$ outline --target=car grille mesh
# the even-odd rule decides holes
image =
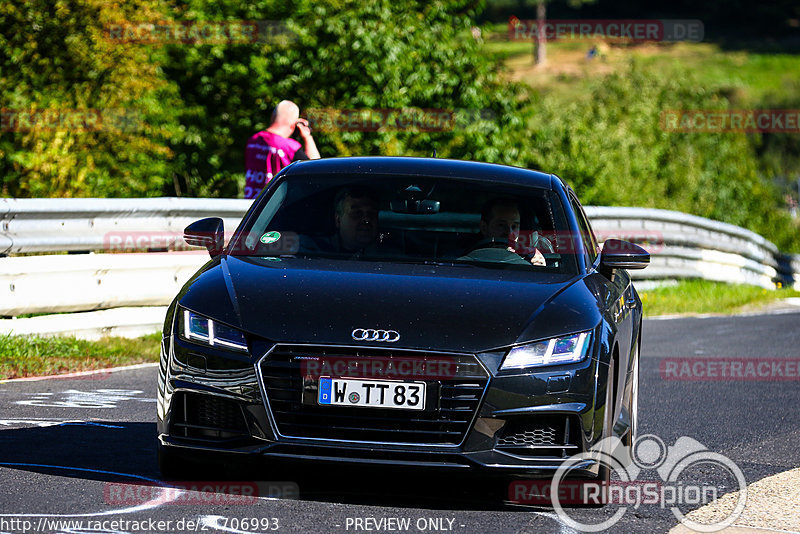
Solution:
[[[438,445],[457,445],[462,442],[476,412],[488,382],[488,374],[473,355],[445,355],[375,349],[293,346],[277,346],[260,364],[267,399],[279,432],[283,437],[329,439],[341,441],[357,441]],[[406,380],[425,381],[429,385],[426,405],[434,408],[422,411],[360,407],[321,406],[303,401],[303,388],[312,385],[315,394],[317,379],[304,375],[303,361],[330,357],[352,360],[376,358],[386,361],[396,358],[425,360],[447,358],[457,370],[452,376],[431,378],[423,377],[405,377]],[[387,378],[373,377],[379,381]]]
[[[573,416],[557,415],[538,415],[536,416],[520,416],[509,419],[497,440],[496,449],[528,457],[555,457],[564,458],[580,451],[579,421]]]
[[[211,395],[192,393],[180,392],[175,394],[172,424],[173,434],[184,437],[199,439],[209,439],[216,440],[250,436],[242,410],[238,402],[231,400]]]
[[[504,436],[498,440],[498,445],[523,446],[546,445],[557,445],[556,436],[558,431],[555,427],[544,425],[543,426]]]
[[[218,427],[226,429],[239,428],[241,424],[241,412],[235,402],[200,396],[201,401],[197,403],[197,424],[201,425]]]

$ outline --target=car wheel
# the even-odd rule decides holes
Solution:
[[[599,462],[598,473],[596,479],[564,478],[571,483],[580,482],[587,482],[593,485],[599,484],[604,488],[601,494],[602,496],[598,503],[595,498],[588,499],[580,498],[580,502],[575,503],[574,506],[580,508],[602,508],[606,506],[608,498],[607,489],[609,486],[611,478],[611,467],[604,462]],[[613,358],[609,366],[609,382],[606,390],[603,421],[603,429],[601,441],[613,435],[614,409],[614,389],[613,374],[616,370]],[[611,455],[612,451],[601,450],[600,458],[604,458]]]
[[[602,439],[607,439],[613,435],[614,418],[615,382],[614,378],[616,371],[616,367],[614,358],[612,358],[609,365],[608,376],[608,382],[606,392],[604,410],[604,419]],[[609,466],[601,464],[598,476],[598,480],[607,484],[610,480],[611,470]],[[605,451],[609,454],[614,451]]]
[[[640,354],[639,343],[637,343],[633,357],[632,381],[632,386],[629,407],[630,428],[625,443],[629,448],[632,454],[634,444],[638,435],[638,421],[639,377],[639,360]]]

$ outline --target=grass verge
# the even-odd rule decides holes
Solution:
[[[759,106],[768,94],[781,94],[794,84],[800,82],[800,56],[792,53],[769,53],[730,51],[712,43],[679,42],[673,43],[606,44],[601,40],[582,39],[551,41],[547,43],[547,65],[535,67],[532,54],[533,44],[531,40],[509,40],[506,25],[499,25],[487,34],[486,50],[508,69],[510,78],[524,83],[544,94],[551,94],[567,102],[588,96],[587,89],[589,80],[615,72],[624,73],[631,60],[637,60],[642,69],[653,71],[666,78],[686,75],[687,71],[695,73],[702,84],[708,87],[723,87],[728,89],[738,105],[748,107]],[[601,51],[599,57],[589,60],[586,55],[592,45],[598,45]]]
[[[160,349],[160,333],[155,333],[150,335],[133,339],[110,337],[95,341],[80,340],[73,337],[48,337],[0,335],[0,379],[59,374],[158,361]]]
[[[729,284],[699,280],[684,280],[673,286],[667,286],[639,292],[643,303],[645,316],[651,316],[681,314],[731,314],[747,311],[753,311],[784,298],[800,297],[800,292],[792,289],[769,290],[754,286]]]

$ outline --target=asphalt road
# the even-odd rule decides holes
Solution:
[[[573,532],[552,510],[532,507],[522,508],[503,504],[509,488],[506,483],[404,472],[353,468],[335,469],[255,466],[238,473],[198,473],[199,479],[214,481],[224,489],[219,493],[183,494],[159,486],[155,452],[155,367],[85,377],[0,383],[0,532],[330,532],[449,532],[464,533]],[[683,436],[695,439],[711,451],[725,455],[740,467],[748,483],[800,466],[800,418],[796,417],[800,381],[781,376],[780,359],[800,359],[800,313],[726,318],[693,318],[645,321],[641,369],[640,412],[641,434],[654,434],[670,446]],[[711,366],[690,367],[706,358],[731,358],[746,364],[749,359],[774,358],[769,376],[688,380],[680,371],[707,372]],[[670,510],[651,503],[628,508],[610,532],[665,532],[678,523]],[[262,492],[297,488],[300,494],[295,499],[244,499],[234,494],[240,489],[226,482],[232,480],[258,481]],[[732,492],[731,477],[712,468],[695,470],[690,476]],[[599,523],[620,508],[607,508],[570,510],[570,516],[581,523]],[[642,473],[641,479],[658,480],[659,473]]]

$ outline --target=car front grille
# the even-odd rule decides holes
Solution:
[[[278,345],[259,363],[267,400],[280,436],[290,438],[310,438],[342,441],[395,443],[429,445],[457,445],[461,443],[475,415],[488,382],[489,375],[474,356],[415,352],[398,350]],[[397,380],[424,381],[427,386],[426,411],[348,406],[322,406],[315,403],[319,374],[308,373],[308,362],[317,362],[329,359],[361,363],[368,367],[373,362],[413,361],[422,365],[444,360],[448,361],[452,372],[444,376],[409,376],[391,378]],[[389,380],[384,376],[357,377],[366,379]],[[347,372],[335,376],[349,376]]]

